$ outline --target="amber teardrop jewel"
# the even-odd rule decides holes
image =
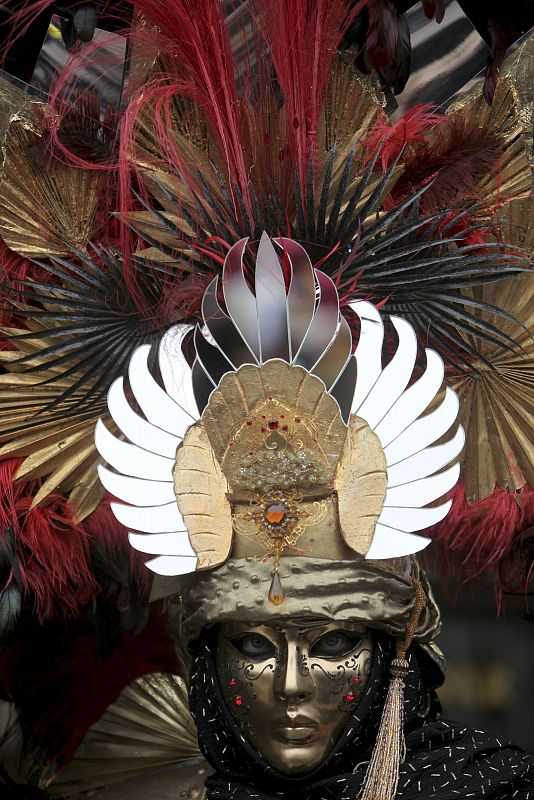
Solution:
[[[269,602],[273,605],[278,606],[284,602],[285,596],[284,592],[278,572],[279,571],[275,571],[272,580],[268,595]]]

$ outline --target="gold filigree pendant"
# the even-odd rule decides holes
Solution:
[[[273,577],[268,598],[273,605],[280,605],[284,600],[284,593],[279,574],[280,560],[283,553],[287,550],[298,552],[294,546],[306,528],[323,520],[326,514],[326,503],[324,499],[303,501],[302,495],[286,492],[282,490],[274,490],[264,495],[258,495],[249,501],[249,510],[234,514],[234,528],[238,534],[249,537],[253,537],[263,543],[269,549],[263,559],[273,558]]]

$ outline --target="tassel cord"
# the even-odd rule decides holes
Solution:
[[[405,756],[404,727],[404,693],[405,679],[409,671],[409,665],[406,655],[413,639],[424,603],[424,590],[418,578],[414,576],[415,600],[414,605],[404,638],[397,641],[396,656],[392,661],[390,669],[391,678],[374,749],[368,765],[363,788],[357,800],[394,800],[398,785],[400,766]]]

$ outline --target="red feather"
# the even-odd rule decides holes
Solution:
[[[89,600],[96,587],[87,559],[86,536],[82,528],[74,522],[66,501],[58,496],[50,496],[46,506],[31,508],[32,501],[38,488],[38,482],[15,483],[15,475],[21,460],[14,459],[0,462],[0,538],[4,537],[7,530],[13,531],[17,552],[17,565],[23,593],[32,603],[38,618],[42,620],[55,614],[64,615],[73,613]]]
[[[398,33],[398,21],[397,10],[392,0],[368,0],[367,4],[369,22],[366,39],[366,52],[368,61],[371,66],[378,69],[389,66],[394,60],[396,49]]]
[[[306,0],[253,0],[253,12],[260,32],[265,40],[285,102],[289,124],[289,140],[297,167],[302,192],[305,186],[310,153],[315,145],[316,131],[324,93],[338,47],[350,24],[368,1],[352,3],[345,0],[318,0],[312,5]]]
[[[429,531],[437,550],[434,556],[439,555],[439,559],[446,558],[447,562],[440,564],[440,573],[452,572],[461,581],[471,580],[486,572],[495,572],[511,551],[517,536],[527,527],[534,524],[534,510],[533,491],[527,485],[519,492],[513,493],[497,487],[490,496],[470,505],[467,501],[461,481],[448,496],[454,501],[451,510],[444,521]]]
[[[396,203],[432,180],[432,184],[421,198],[422,208],[429,213],[465,198],[485,199],[476,197],[476,185],[479,178],[498,169],[503,146],[498,132],[490,126],[480,127],[477,119],[459,115],[443,116],[431,130],[421,131],[421,139],[415,138],[407,148],[403,158],[404,170],[392,191],[392,204]]]
[[[142,675],[159,671],[177,673],[181,670],[176,654],[174,639],[169,628],[167,615],[161,613],[161,609],[153,608],[150,620],[140,633],[129,631],[123,635],[119,645],[111,656],[102,660],[97,658],[96,639],[87,626],[79,622],[72,628],[47,627],[41,632],[30,619],[20,626],[16,640],[4,650],[0,666],[0,683],[19,710],[19,721],[24,733],[30,753],[36,760],[37,777],[42,778],[47,764],[53,774],[68,763],[91,725],[95,723],[126,686]]]
[[[364,146],[367,151],[374,154],[380,146],[380,161],[383,172],[396,160],[405,149],[409,145],[426,141],[425,137],[435,126],[443,123],[444,116],[433,113],[434,106],[424,103],[409,110],[393,125],[388,121],[384,121],[380,118],[375,126],[366,139]]]

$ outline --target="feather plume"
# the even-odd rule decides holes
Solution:
[[[322,108],[324,95],[338,47],[350,25],[364,4],[359,2],[351,3],[346,0],[318,0],[312,7],[307,0],[255,0],[253,5],[258,27],[265,39],[284,101],[289,125],[289,143],[293,150],[293,155],[302,193],[305,187],[310,155],[314,150],[320,113]]]
[[[380,164],[384,172],[393,163],[397,161],[407,146],[412,144],[426,142],[426,138],[430,130],[435,130],[435,126],[442,124],[446,118],[433,112],[433,106],[429,104],[422,104],[406,111],[397,122],[393,124],[385,121],[379,120],[366,138],[365,146],[372,154],[380,147]],[[422,183],[421,181],[412,188],[418,189]],[[403,167],[407,168],[403,160]]]
[[[86,537],[82,529],[74,523],[71,513],[63,498],[51,495],[48,506],[41,508],[32,508],[33,497],[38,487],[35,482],[15,485],[14,478],[20,464],[18,460],[0,461],[0,539],[4,561],[9,563],[7,576],[8,584],[13,581],[23,596],[33,607],[38,620],[42,620],[54,614],[73,614],[90,598],[96,587],[87,559]]]
[[[376,68],[388,66],[394,60],[398,33],[398,14],[396,6],[392,0],[368,0],[366,6],[369,20],[366,40],[367,56],[370,65]]]
[[[404,171],[392,192],[392,204],[431,181],[429,188],[422,199],[423,208],[429,213],[438,208],[442,208],[465,198],[477,198],[477,181],[485,175],[498,169],[503,144],[496,129],[492,126],[481,126],[476,117],[459,114],[434,119],[435,115],[430,115],[431,128],[424,126],[423,119],[416,136],[408,140],[410,144],[403,157]]]
[[[153,672],[179,672],[179,665],[175,653],[174,640],[169,628],[167,615],[159,608],[153,608],[149,623],[140,632],[130,631],[122,635],[114,652],[103,658],[99,658],[96,639],[89,626],[83,619],[63,626],[48,624],[43,626],[26,616],[18,628],[17,636],[4,651],[0,669],[0,684],[19,710],[18,721],[25,737],[24,769],[30,782],[45,784],[71,759],[89,727],[99,719],[110,704],[115,701],[123,689],[141,675]],[[36,663],[40,665],[39,674],[35,671]]]
[[[234,64],[222,5],[214,0],[140,0],[136,5],[137,9],[157,31],[154,43],[160,53],[165,56],[171,65],[182,96],[192,99],[199,107],[215,134],[224,157],[225,168],[230,184],[235,183],[238,188],[246,209],[250,211],[251,203],[248,186],[248,178],[243,156],[238,112],[239,100],[234,74]],[[145,87],[141,91],[151,93],[156,87]],[[165,140],[165,129],[160,127],[161,140]]]
[[[449,582],[451,578],[457,589],[466,582],[475,580],[485,573],[493,576],[499,607],[506,593],[521,595],[526,592],[531,578],[534,561],[534,545],[532,534],[534,523],[534,490],[528,485],[516,493],[496,487],[489,496],[472,504],[468,503],[464,488],[461,482],[449,494],[453,504],[446,521],[428,530],[433,539],[432,551],[424,555],[423,562],[445,581]]]

